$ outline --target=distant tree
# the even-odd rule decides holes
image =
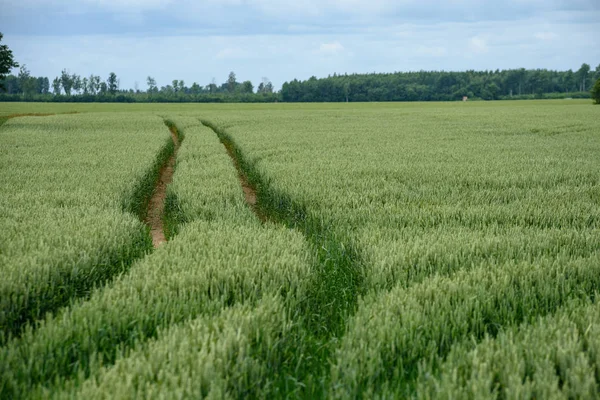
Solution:
[[[147,83],[148,88],[147,92],[150,93],[156,93],[158,90],[157,86],[156,81],[153,77],[149,76],[148,76],[146,81]]]
[[[22,91],[20,87],[18,77],[11,74],[5,77],[3,81],[6,93],[13,94],[18,94],[22,93]]]
[[[59,77],[55,77],[52,83],[53,91],[54,95],[60,95],[61,93],[61,81]]]
[[[257,89],[257,93],[268,94],[269,94],[273,92],[273,88],[272,84],[268,78],[264,77],[263,76],[262,80]]]
[[[179,80],[179,86],[178,91],[184,93],[185,93],[185,85],[184,80]]]
[[[87,90],[88,88],[88,93],[92,95],[95,95],[97,91],[95,83],[94,75],[92,74],[91,74],[88,79]]]
[[[600,104],[600,78],[598,78],[595,83],[591,91],[592,99],[594,100],[595,104]]]
[[[232,70],[229,74],[227,82],[227,89],[229,93],[233,93],[235,90],[237,85],[236,76],[234,72]]]
[[[100,82],[99,87],[99,93],[104,95],[105,94],[108,92],[108,86],[106,82]]]
[[[90,94],[95,95],[100,92],[101,84],[101,78],[102,77],[91,74],[88,81],[88,90]]]
[[[80,76],[76,74],[73,74],[71,78],[73,83],[73,90],[75,90],[78,94],[81,92],[82,88],[82,81]]]
[[[581,84],[580,89],[581,92],[586,91],[586,84],[587,82],[590,69],[590,65],[585,63],[584,62],[578,71],[577,70],[577,74],[580,84]]]
[[[87,77],[84,77],[81,82],[81,85],[83,92],[84,95],[88,95],[89,93],[89,82]]]
[[[178,92],[179,88],[179,81],[177,80],[173,80],[172,83],[172,87],[174,92]]]
[[[106,83],[107,87],[107,91],[112,95],[116,94],[117,91],[119,86],[117,77],[115,73],[111,71],[108,78]]]
[[[250,94],[253,93],[254,89],[253,85],[251,81],[247,80],[242,83],[241,92],[244,93]]]
[[[202,88],[198,83],[194,82],[191,87],[190,90],[191,93],[195,95],[197,95],[201,93],[202,92]]]
[[[37,80],[36,87],[36,92],[40,94],[45,94],[49,93],[50,84],[48,78],[46,77],[39,77],[35,80]]]
[[[174,86],[168,85],[167,86],[161,87],[160,92],[166,94],[171,94],[175,92]]]
[[[268,94],[272,94],[274,91],[273,85],[270,81],[268,82],[267,82],[264,88],[264,92]]]
[[[216,93],[218,88],[216,83],[216,79],[213,77],[210,84],[206,86],[208,87],[207,88],[209,92],[209,93],[214,94],[212,93]]]
[[[18,63],[14,61],[12,50],[9,49],[7,45],[0,45],[0,89],[5,89],[3,82],[9,72],[10,73],[11,69],[19,67]],[[4,34],[0,33],[0,43],[2,40]]]
[[[563,90],[566,92],[572,91],[575,86],[576,88],[576,80],[574,72],[570,69],[564,73],[563,76]]]
[[[349,101],[350,87],[350,86],[349,82],[345,82],[344,85],[343,90],[346,103],[347,102]]]
[[[496,100],[498,98],[499,88],[496,84],[492,82],[492,83],[488,85],[487,90],[488,91],[490,95],[492,100]]]
[[[73,85],[73,81],[72,76],[65,68],[61,72],[60,82],[64,91],[67,96],[70,96]]]
[[[20,67],[18,76],[19,84],[21,91],[24,96],[30,95],[36,89],[30,83],[31,75],[25,64]]]

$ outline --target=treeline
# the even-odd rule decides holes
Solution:
[[[238,82],[234,72],[230,73],[226,82],[218,85],[214,79],[210,84],[203,86],[195,82],[189,88],[183,80],[173,80],[171,84],[159,87],[155,79],[149,76],[146,80],[147,90],[143,91],[138,88],[132,89],[120,89],[120,81],[115,73],[111,72],[106,80],[93,74],[88,77],[82,77],[65,69],[52,82],[46,77],[32,77],[28,68],[24,65],[20,67],[18,75],[7,75],[4,79],[0,79],[0,87],[5,87],[0,93],[0,101],[72,102],[204,102],[208,103],[231,102],[274,102],[279,100],[279,95],[274,91],[272,83],[267,78],[263,78],[256,91],[251,81]]]
[[[493,100],[502,99],[581,97],[589,98],[593,82],[600,78],[600,64],[593,72],[588,64],[583,64],[578,71],[556,71],[543,69],[531,70],[522,69],[487,71],[473,71],[459,72],[429,71],[340,75],[335,75],[320,79],[313,77],[304,81],[294,80],[283,84],[280,94],[282,101],[291,102],[338,102],[349,101],[358,102],[381,101],[446,101],[461,100],[465,96],[471,99]]]
[[[230,73],[226,82],[218,85],[215,80],[204,86],[195,82],[188,87],[183,80],[174,80],[169,84],[159,87],[155,79],[149,76],[146,80],[147,89],[121,89],[117,75],[111,72],[105,81],[98,75],[82,77],[65,69],[51,81],[46,77],[33,77],[24,65],[20,67],[18,75],[8,75],[0,80],[0,87],[4,86],[4,91],[0,92],[0,101],[83,102],[204,102],[208,103],[223,102],[332,102],[407,101],[455,101],[463,98],[489,100],[547,98],[589,98],[591,89],[595,81],[600,79],[600,64],[593,71],[588,64],[583,64],[579,70],[558,71],[542,69],[533,70],[519,69],[510,70],[453,72],[431,71],[338,75],[319,79],[315,77],[302,81],[295,79],[290,82],[285,82],[279,92],[275,91],[271,82],[265,77],[256,89],[250,80],[238,82],[234,72]]]

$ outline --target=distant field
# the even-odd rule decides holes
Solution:
[[[241,398],[589,398],[600,397],[600,117],[600,108],[585,100],[450,103],[218,104],[77,104],[1,103],[0,113],[0,165],[4,174],[0,199],[0,398]],[[145,216],[166,161],[175,156],[175,171],[166,191],[164,222],[168,242],[153,250]],[[174,150],[167,125],[176,127],[182,147]],[[11,116],[23,114],[58,114],[47,116]]]
[[[198,113],[208,110],[221,110],[225,111],[240,110],[289,110],[306,109],[310,110],[319,109],[399,109],[419,109],[423,108],[432,110],[442,108],[452,109],[456,107],[501,108],[523,107],[527,108],[543,106],[556,106],[561,107],[566,106],[581,105],[590,106],[591,100],[587,99],[573,99],[571,100],[546,100],[524,101],[496,101],[492,102],[476,101],[464,103],[460,102],[417,102],[395,103],[391,102],[375,103],[289,103],[267,104],[242,104],[230,103],[226,104],[168,103],[137,103],[133,104],[113,103],[54,103],[8,102],[0,103],[0,116],[28,113],[56,113],[79,112],[135,112],[144,111],[161,113],[168,112],[180,113],[185,112]]]

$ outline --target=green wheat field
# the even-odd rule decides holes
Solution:
[[[416,399],[591,399],[600,397],[600,156],[600,108],[587,100],[503,101],[499,102],[284,104],[0,104],[0,398],[105,399],[247,398]],[[176,161],[172,181],[167,187],[163,220],[168,241],[155,249],[144,219],[163,164],[172,155]],[[243,185],[252,188],[257,202],[249,205]],[[169,127],[177,134],[181,145],[176,153]]]

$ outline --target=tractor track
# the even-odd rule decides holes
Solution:
[[[165,204],[165,200],[167,196],[167,187],[172,181],[175,168],[176,158],[181,142],[179,132],[176,126],[165,121],[165,123],[169,128],[174,147],[172,153],[160,168],[159,175],[154,187],[151,198],[149,199],[144,222],[150,229],[153,245],[156,248],[167,241],[165,234],[164,224]]]

